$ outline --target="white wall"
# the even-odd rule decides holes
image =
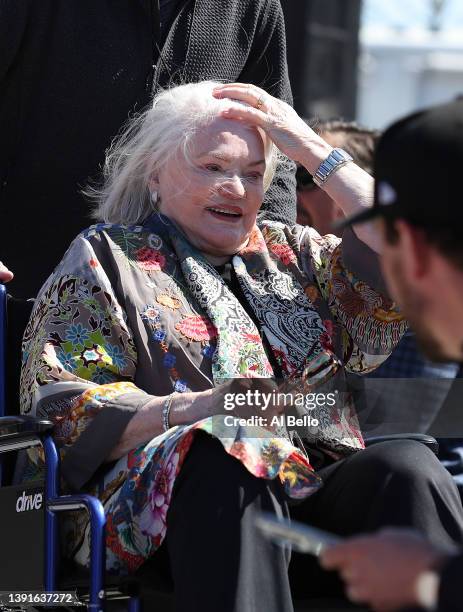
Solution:
[[[463,93],[463,32],[433,34],[425,31],[397,31],[369,27],[361,32],[361,52],[359,66],[359,82],[357,104],[357,120],[364,125],[377,128],[383,128],[396,119],[414,110],[438,103],[445,102]]]

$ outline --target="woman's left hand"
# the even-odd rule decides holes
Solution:
[[[328,155],[332,148],[309,127],[289,104],[268,94],[262,89],[253,85],[238,83],[221,85],[215,88],[213,95],[218,98],[229,98],[231,103],[229,108],[222,112],[223,117],[242,121],[250,125],[258,126],[264,130],[274,143],[285,155],[307,167],[309,171],[316,170],[320,162]],[[247,103],[249,107],[241,104],[233,104],[233,100]]]
[[[284,154],[305,167],[313,176],[321,164],[334,149],[312,130],[298,115],[290,105],[269,95],[261,88],[248,84],[235,83],[217,86],[212,94],[217,98],[230,98],[230,106],[220,113],[222,117],[241,121],[250,126],[261,128]],[[349,216],[371,206],[373,202],[373,178],[353,162],[345,165],[324,183],[323,189],[340,207],[345,215]],[[363,224],[353,229],[360,239],[377,253],[381,253],[382,243],[381,238],[374,224]],[[245,102],[248,106],[237,103]]]

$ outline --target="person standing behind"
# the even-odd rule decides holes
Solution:
[[[424,432],[437,416],[447,396],[458,369],[458,365],[451,363],[434,363],[424,357],[417,346],[414,331],[408,330],[388,359],[376,370],[361,381],[361,395],[366,393],[367,415],[367,426],[374,428],[373,434],[401,433],[405,431]],[[339,206],[328,196],[326,192],[315,184],[311,175],[303,168],[299,167],[296,172],[298,212],[298,223],[312,225],[322,236],[331,233],[342,236],[342,230],[335,227],[345,216]],[[336,119],[316,122],[314,130],[332,146],[341,148],[348,152],[359,166],[372,175],[375,148],[381,135],[380,131],[368,128],[357,123]],[[456,443],[454,439],[441,444],[441,455],[446,466],[450,468],[460,488],[463,470],[463,454],[458,452],[463,446],[463,439]]]
[[[91,209],[80,192],[90,178],[99,175],[106,150],[127,120],[144,109],[158,90],[168,85],[211,79],[222,81],[243,81],[263,86],[272,94],[290,103],[292,99],[287,69],[284,23],[280,0],[81,0],[42,0],[38,3],[3,0],[0,4],[0,129],[3,145],[0,152],[0,225],[2,229],[1,257],[16,273],[9,290],[17,297],[29,298],[34,296],[60,259],[74,235],[89,224]],[[295,221],[295,200],[294,163],[281,164],[263,207],[266,218],[290,223]]]

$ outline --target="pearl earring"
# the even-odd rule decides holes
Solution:
[[[158,201],[158,192],[156,191],[152,191],[150,195],[152,200],[153,204],[156,204]]]

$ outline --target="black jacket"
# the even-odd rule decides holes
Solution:
[[[90,206],[79,193],[90,177],[96,178],[103,162],[105,150],[130,114],[144,109],[157,87],[184,81],[197,81],[205,78],[255,83],[287,101],[292,101],[287,70],[283,15],[279,0],[188,0],[181,8],[168,31],[160,60],[156,45],[160,38],[154,0],[0,0],[0,258],[17,274],[10,286],[14,295],[28,297],[35,294],[78,232],[90,224]],[[292,223],[295,218],[294,165],[281,169],[267,198],[275,209],[266,216]]]

